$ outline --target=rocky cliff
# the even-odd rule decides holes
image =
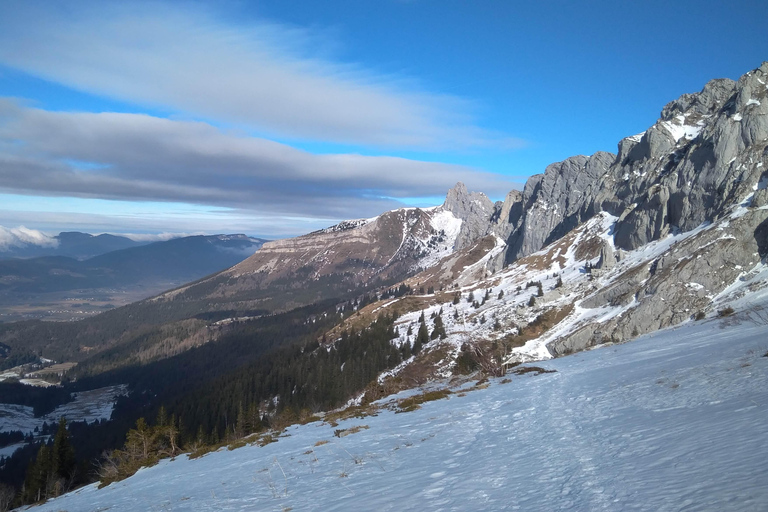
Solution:
[[[576,156],[549,166],[544,173],[530,178],[521,194],[511,194],[500,208],[498,217],[488,229],[508,239],[507,264],[542,248],[602,210],[619,217],[614,236],[616,245],[623,249],[634,249],[676,230],[689,231],[704,222],[717,219],[732,205],[764,185],[768,138],[768,62],[737,80],[713,79],[698,93],[684,95],[664,106],[659,121],[643,133],[625,138],[619,144],[617,155],[600,152],[588,157]],[[761,192],[756,199],[761,200],[766,193]]]

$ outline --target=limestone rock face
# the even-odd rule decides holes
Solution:
[[[610,153],[599,152],[589,157],[576,156],[548,166],[544,174],[531,177],[526,184],[520,200],[522,214],[512,219],[514,223],[509,229],[507,261],[509,262],[532,253],[564,235],[579,224],[597,213],[594,207],[595,194],[602,180],[616,156]]]
[[[703,311],[711,306],[711,299],[739,279],[748,279],[743,270],[752,268],[768,254],[768,209],[751,209],[742,216],[721,222],[675,245],[658,260],[644,263],[629,269],[607,286],[598,290],[580,303],[585,308],[628,305],[634,301],[635,305],[619,315],[602,324],[589,323],[569,336],[556,340],[547,347],[554,356],[575,352],[601,343],[626,341],[640,335],[688,320],[699,311]]]
[[[768,205],[768,188],[757,189],[752,199],[751,206],[757,208],[762,207]]]
[[[610,244],[604,243],[601,248],[600,253],[599,259],[596,265],[596,268],[601,269],[608,269],[613,267],[616,262],[613,249]]]
[[[577,156],[549,166],[543,174],[531,177],[526,184],[523,193],[501,207],[498,224],[506,214],[507,226],[494,226],[494,232],[506,236],[508,244],[506,259],[508,263],[539,250],[602,210],[619,218],[614,230],[614,245],[621,249],[632,250],[675,231],[689,231],[705,222],[719,218],[733,205],[742,201],[757,189],[761,179],[768,180],[768,61],[736,81],[720,79],[709,81],[699,93],[686,94],[664,106],[659,120],[645,132],[622,140],[618,147],[618,154],[597,153],[589,157]],[[765,193],[758,191],[753,206],[765,204]]]
[[[462,226],[454,246],[457,250],[468,246],[486,234],[489,228],[489,224],[494,213],[494,204],[485,194],[478,192],[469,193],[465,185],[460,182],[448,192],[443,208],[462,221]]]

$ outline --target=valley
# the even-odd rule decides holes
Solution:
[[[759,510],[768,499],[763,480],[768,459],[765,446],[768,363],[765,327],[740,316],[731,326],[715,319],[657,332],[626,344],[614,345],[536,364],[553,373],[531,372],[490,379],[487,383],[440,381],[375,402],[376,413],[334,421],[326,419],[284,429],[271,444],[259,446],[258,438],[193,459],[184,455],[139,471],[134,477],[98,490],[96,483],[45,504],[35,510],[76,512],[105,508],[117,511],[171,508],[178,510],[229,510],[257,507],[267,510],[350,510],[365,506],[378,510],[470,509],[553,510],[676,510],[681,503],[694,509]],[[397,404],[412,395],[446,387],[452,391],[441,399],[422,403],[415,411],[397,414]]]
[[[617,152],[574,156],[553,164],[497,203],[457,182],[440,206],[404,207],[287,239],[267,241],[240,236],[199,237],[124,249],[86,260],[41,259],[8,264],[7,297],[34,297],[9,307],[6,315],[51,311],[41,322],[41,317],[0,324],[1,363],[14,367],[19,360],[71,362],[59,387],[33,390],[0,382],[0,390],[17,399],[0,417],[0,433],[59,413],[71,421],[69,441],[81,467],[68,478],[46,466],[46,445],[28,444],[3,461],[0,476],[25,489],[26,502],[53,498],[39,510],[232,509],[259,505],[280,510],[313,508],[348,510],[365,503],[376,509],[471,508],[538,510],[693,509],[758,510],[768,497],[763,490],[766,382],[768,371],[768,70],[767,62],[736,80],[716,79],[666,105],[651,128],[619,141]],[[71,286],[72,280],[133,283],[124,305],[94,291],[117,288]],[[207,272],[222,253],[237,261]],[[61,489],[89,483],[96,474],[100,481],[59,497]],[[97,405],[74,405],[92,394]]]
[[[157,280],[132,286],[101,288],[76,289],[57,292],[45,292],[32,294],[6,293],[0,292],[0,322],[13,322],[25,320],[70,321],[76,321],[96,315],[111,309],[127,305],[158,294],[186,283],[186,280],[170,281]]]

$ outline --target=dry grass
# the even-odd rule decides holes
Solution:
[[[735,310],[731,307],[729,306],[722,309],[718,310],[717,315],[718,313],[718,317],[723,318],[731,316],[735,313]]]
[[[519,329],[518,334],[508,335],[501,342],[508,348],[522,347],[526,342],[537,338],[567,317],[573,309],[573,305],[569,304],[560,309],[551,309],[544,312],[528,325]]]
[[[441,389],[439,390],[429,391],[422,394],[412,396],[398,401],[397,406],[396,413],[409,412],[419,409],[423,403],[443,399],[452,394],[452,391],[448,389]]]
[[[535,375],[546,373],[556,373],[556,370],[550,370],[543,368],[535,366],[522,366],[514,368],[511,372],[516,375],[522,375],[531,373]]]
[[[354,418],[361,419],[370,416],[376,416],[381,408],[377,406],[376,406],[369,403],[358,406],[354,406],[341,410],[329,412],[324,416],[323,421],[334,427],[338,426],[338,422],[344,420]]]
[[[345,429],[338,429],[333,432],[336,437],[342,438],[347,436],[353,434],[360,432],[360,431],[369,429],[369,425],[360,425]]]

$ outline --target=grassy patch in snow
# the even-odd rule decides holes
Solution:
[[[335,436],[341,438],[353,434],[360,432],[360,431],[369,429],[369,425],[360,425],[345,429],[337,429],[333,432]]]
[[[535,366],[520,366],[515,368],[510,372],[516,375],[522,375],[531,373],[537,375],[544,373],[556,373],[556,370],[549,370],[541,367]]]
[[[537,338],[559,323],[569,315],[573,309],[573,305],[569,304],[560,309],[551,309],[542,313],[534,320],[526,326],[520,328],[518,334],[507,335],[502,341],[505,347],[510,348],[523,347],[526,342]]]
[[[323,417],[323,421],[334,427],[338,426],[338,422],[347,419],[356,418],[361,419],[370,416],[377,416],[380,407],[367,403],[369,404],[348,407],[342,410],[333,411],[328,413]]]
[[[398,401],[397,406],[396,413],[409,412],[420,409],[422,404],[431,401],[447,398],[453,392],[448,389],[441,389],[439,390],[429,391],[421,394],[412,396]]]

